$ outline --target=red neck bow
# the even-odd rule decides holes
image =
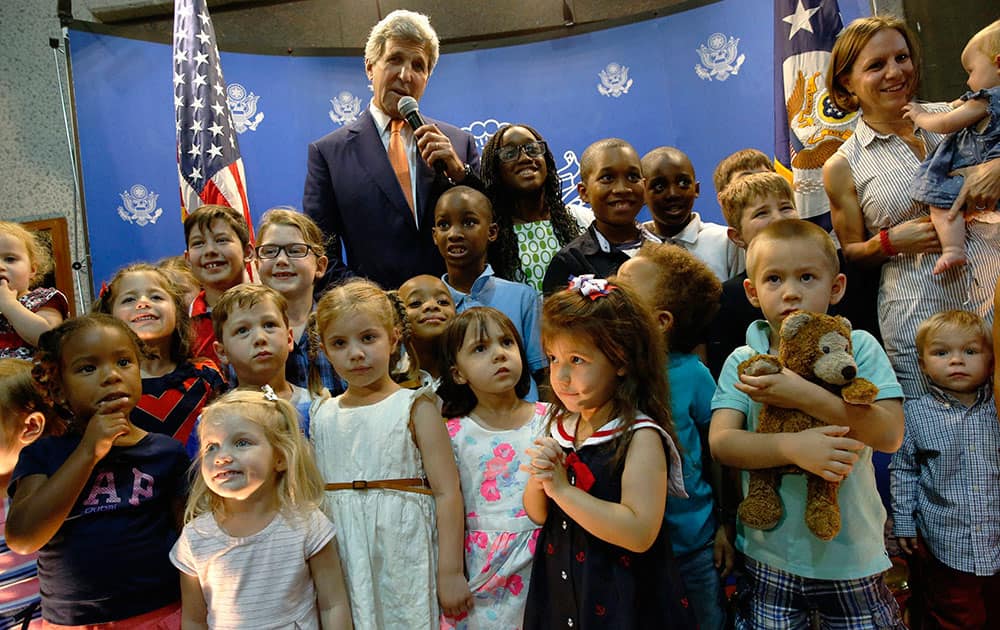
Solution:
[[[574,486],[588,492],[595,482],[595,477],[587,465],[579,457],[574,451],[566,457],[565,464],[567,469],[572,475],[571,482]]]

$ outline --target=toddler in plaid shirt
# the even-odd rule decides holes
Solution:
[[[890,464],[894,531],[902,551],[912,557],[911,566],[928,587],[924,595],[927,617],[935,622],[935,628],[1000,628],[1000,426],[989,380],[994,365],[990,325],[969,311],[953,310],[935,314],[919,325],[915,338],[921,368],[931,382],[929,393],[904,403],[905,431],[903,443]]]

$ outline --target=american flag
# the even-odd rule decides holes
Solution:
[[[246,192],[244,168],[226,97],[226,90],[212,23],[204,0],[175,0],[173,54],[173,74],[178,170],[183,220],[189,212],[205,204],[218,204],[232,207],[243,214],[253,239],[253,229]]]
[[[834,43],[843,26],[837,0],[774,0],[775,27],[774,31],[775,105],[775,167],[793,181],[796,206],[801,217],[819,224],[828,230],[832,229],[829,204],[822,182],[822,165],[853,132],[857,114],[844,112],[834,105],[826,89],[825,76]]]

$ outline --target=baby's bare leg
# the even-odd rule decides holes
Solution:
[[[949,209],[934,207],[930,207],[930,216],[942,248],[942,253],[938,259],[933,270],[933,274],[940,274],[953,267],[964,265],[967,260],[966,256],[965,241],[966,232],[964,216],[958,215],[954,220],[948,221]]]

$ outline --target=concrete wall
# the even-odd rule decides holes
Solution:
[[[64,216],[68,221],[73,260],[80,260],[85,256],[78,216],[74,212],[75,200],[73,171],[60,96],[60,85],[64,96],[68,96],[65,80],[65,57],[59,52],[58,64],[49,43],[49,37],[61,38],[55,0],[3,0],[0,5],[0,136],[0,217],[6,220],[25,221]],[[94,19],[84,8],[77,13],[82,19]]]

